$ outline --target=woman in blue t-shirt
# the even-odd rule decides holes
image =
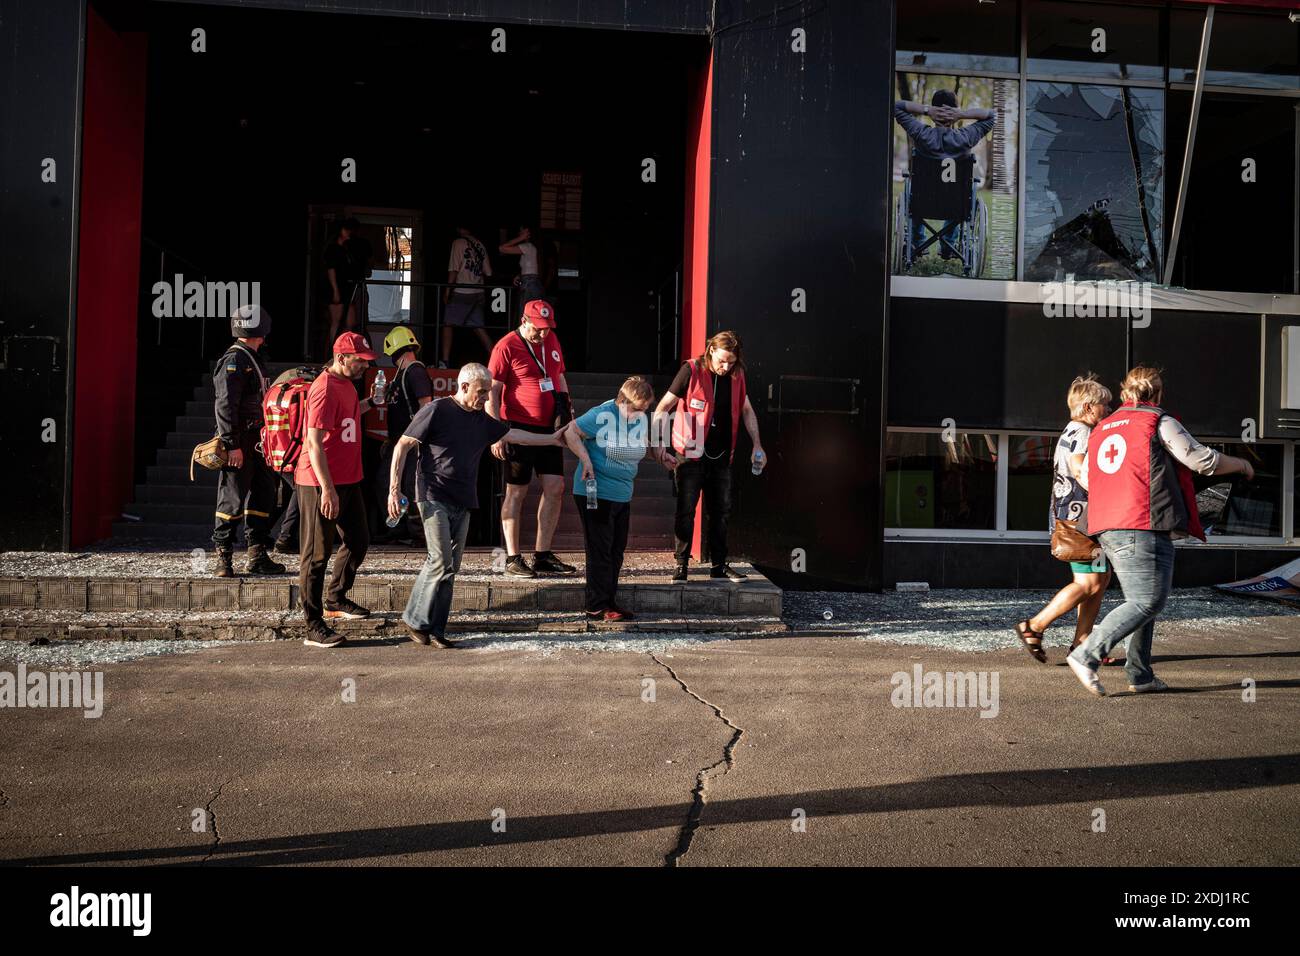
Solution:
[[[645,377],[632,376],[623,383],[616,398],[596,406],[569,423],[564,432],[566,443],[580,463],[574,475],[574,498],[583,526],[586,555],[586,611],[589,618],[615,622],[631,619],[633,615],[615,605],[616,588],[627,542],[634,480],[649,445],[650,420],[646,413],[654,402],[653,388]],[[595,477],[597,506],[590,509],[587,498],[587,479]],[[662,462],[663,449],[656,448],[653,455]]]

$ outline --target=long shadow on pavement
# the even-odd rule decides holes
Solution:
[[[802,807],[810,817],[973,807],[1019,807],[1246,790],[1300,784],[1300,752],[1278,755],[1100,767],[1077,767],[948,775],[906,783],[708,802],[705,812],[709,826],[789,820],[792,807]],[[467,820],[298,835],[204,845],[31,857],[5,861],[7,865],[88,865],[122,863],[193,865],[211,854],[208,864],[273,865],[323,863],[641,831],[682,826],[686,803],[641,808],[510,818],[507,833],[493,833],[488,819]]]

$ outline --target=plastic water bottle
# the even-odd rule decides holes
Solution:
[[[409,505],[409,500],[404,496],[400,496],[399,503],[400,513],[398,517],[389,516],[386,521],[387,526],[391,528],[396,528],[404,516]]]
[[[597,491],[597,483],[595,477],[588,477],[585,482],[585,486],[587,502],[586,506],[588,510],[594,510],[598,508]]]
[[[380,369],[375,377],[372,404],[377,405],[382,405],[385,403],[386,391],[386,378],[384,370]]]
[[[760,451],[755,453],[752,466],[752,474],[756,476],[760,475],[765,466],[765,456],[763,452]]]

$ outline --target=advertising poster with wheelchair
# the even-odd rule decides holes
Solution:
[[[894,274],[924,276],[950,275],[969,278],[1014,279],[1016,270],[1018,91],[1015,80],[898,72],[894,111],[892,266]]]

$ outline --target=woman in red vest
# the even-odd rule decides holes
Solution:
[[[731,470],[740,422],[742,418],[753,445],[751,464],[760,472],[765,463],[757,419],[747,396],[740,338],[732,331],[722,331],[709,339],[702,355],[684,364],[656,408],[656,423],[672,412],[672,446],[677,455],[674,474],[677,499],[675,525],[675,582],[686,582],[697,504],[703,492],[708,520],[707,538],[712,577],[742,582],[746,576],[727,565],[727,522],[730,506]]]
[[[1168,690],[1168,686],[1153,674],[1150,658],[1155,619],[1166,604],[1172,587],[1175,539],[1192,536],[1204,541],[1191,474],[1216,475],[1244,474],[1251,481],[1255,475],[1249,462],[1203,447],[1178,421],[1161,409],[1163,387],[1159,371],[1139,366],[1128,373],[1121,388],[1121,408],[1092,428],[1081,482],[1088,491],[1088,532],[1096,536],[1120,583],[1126,601],[1095,626],[1087,640],[1067,656],[1067,663],[1087,690],[1097,696],[1106,695],[1096,673],[1103,657],[1130,635],[1125,667],[1132,693]]]

